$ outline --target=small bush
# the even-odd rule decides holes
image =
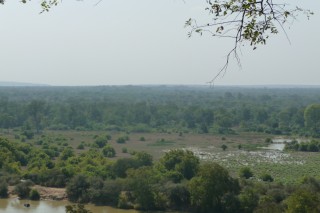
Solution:
[[[264,174],[261,176],[261,180],[265,181],[266,182],[273,182],[273,180],[274,180],[270,174]]]
[[[81,204],[76,204],[78,205],[67,205],[65,208],[66,213],[91,213],[93,212],[85,208],[85,206]]]
[[[142,137],[140,137],[140,141],[145,141],[145,139],[142,135]]]
[[[223,144],[221,147],[223,150],[224,151],[228,148],[227,145]]]
[[[78,149],[83,150],[84,148],[84,144],[82,143],[78,145],[77,148]]]
[[[31,181],[26,181],[21,183],[20,183],[15,186],[14,188],[14,192],[21,198],[26,198],[28,197],[31,190],[30,185],[31,187],[32,183]]]
[[[114,148],[109,145],[106,145],[103,149],[102,151],[104,156],[107,157],[111,158],[114,157],[115,157],[116,153]]]
[[[119,137],[116,142],[120,144],[124,144],[126,141],[127,140],[123,137]]]
[[[127,153],[128,151],[129,150],[125,147],[122,148],[122,153]]]
[[[241,168],[239,172],[239,176],[242,178],[248,179],[254,176],[253,175],[253,174],[251,170],[249,169],[251,168],[245,167],[243,168]]]
[[[267,144],[273,143],[272,139],[270,138],[266,138],[265,141],[265,143],[269,143]]]
[[[22,132],[21,135],[25,136],[27,139],[32,139],[34,136],[34,132],[30,130],[26,130]]]
[[[106,145],[108,141],[107,136],[99,136],[95,139],[94,144],[95,144],[100,148],[102,148]]]
[[[40,196],[39,192],[35,189],[32,189],[29,194],[29,198],[32,200],[40,200]]]

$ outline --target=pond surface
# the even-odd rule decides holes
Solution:
[[[268,147],[263,147],[264,149],[275,150],[283,151],[285,146],[285,144],[284,143],[280,143],[276,144],[274,143],[267,146]]]
[[[266,147],[261,147],[264,149],[272,150],[276,150],[283,151],[285,147],[285,144],[288,142],[289,143],[293,141],[293,139],[277,138],[276,138],[272,140],[274,142],[270,144]],[[300,142],[304,142],[307,140],[300,139],[296,139],[300,144]]]
[[[19,200],[15,198],[11,198],[13,199],[0,199],[0,213],[65,213],[65,206],[70,204],[70,202],[66,201],[37,201],[23,200]],[[86,205],[86,208],[90,210],[94,213],[139,213],[139,211],[133,210],[127,210],[117,209],[110,207],[106,206],[102,206]],[[26,207],[23,205],[27,203],[31,204],[30,205],[30,207]]]

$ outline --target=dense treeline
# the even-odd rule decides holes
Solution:
[[[319,152],[320,150],[320,141],[316,140],[312,140],[308,142],[299,142],[296,140],[291,141],[293,142],[289,142],[285,144],[285,150],[301,151],[304,152]]]
[[[154,131],[191,131],[201,133],[215,132],[222,133],[230,133],[237,128],[247,131],[265,132],[275,134],[294,134],[319,136],[319,121],[315,121],[315,117],[319,120],[319,105],[313,104],[320,102],[319,88],[301,89],[232,88],[182,87],[160,86],[156,87],[130,86],[109,87],[27,87],[23,88],[13,87],[6,87],[0,88],[0,127],[5,129],[22,128],[28,134],[46,129],[111,130],[121,130],[141,132]]]
[[[52,135],[38,134],[47,129],[62,130],[104,130],[123,131],[123,135],[113,140],[118,144],[122,144],[129,140],[129,132],[177,132],[182,135],[186,132],[232,134],[239,130],[262,132],[277,134],[290,134],[306,136],[320,136],[320,89],[215,88],[197,87],[139,87],[127,86],[125,87],[53,87],[0,88],[0,127],[14,136],[14,142],[0,137],[0,197],[8,197],[8,185],[15,185],[14,192],[23,198],[39,199],[39,193],[32,188],[32,184],[54,187],[66,187],[69,200],[76,202],[89,202],[116,206],[120,208],[132,208],[146,210],[155,210],[174,209],[201,212],[319,212],[319,180],[312,178],[305,178],[297,185],[284,185],[275,182],[269,173],[256,178],[249,168],[241,168],[239,177],[231,176],[226,169],[215,163],[201,163],[191,151],[177,150],[168,151],[159,161],[154,162],[152,156],[145,152],[130,150],[131,158],[113,159],[116,150],[108,143],[112,137],[105,132],[94,136],[92,143],[85,141],[78,144],[77,150],[71,147],[67,138],[61,135]],[[313,141],[306,143],[293,143],[287,145],[287,149],[306,151],[319,151],[320,147],[318,142]],[[21,183],[21,179],[29,180]],[[129,151],[123,147],[123,152]],[[167,142],[162,138],[161,143]]]
[[[93,148],[78,155],[72,152],[62,155],[65,150],[54,160],[38,148],[20,142],[16,143],[0,138],[0,156],[7,156],[1,160],[0,175],[0,197],[8,197],[8,185],[15,185],[14,192],[23,198],[39,199],[39,193],[31,187],[33,183],[49,186],[66,186],[69,201],[84,203],[89,202],[101,205],[111,205],[121,208],[131,208],[143,210],[181,210],[189,212],[237,212],[241,213],[254,212],[319,212],[320,181],[313,178],[305,178],[297,185],[284,185],[280,183],[273,183],[273,179],[267,174],[263,175],[260,179],[252,178],[254,175],[248,167],[241,169],[238,177],[230,175],[226,169],[215,163],[200,163],[199,159],[190,151],[180,150],[175,149],[168,152],[157,162],[153,162],[152,156],[145,152],[134,152],[132,157],[113,160],[104,156],[100,147]],[[22,183],[19,178],[28,179]]]

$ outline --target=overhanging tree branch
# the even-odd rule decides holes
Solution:
[[[206,9],[213,18],[211,22],[202,25],[198,25],[195,19],[190,19],[186,21],[186,26],[192,29],[188,33],[190,38],[195,32],[201,35],[205,32],[209,32],[212,36],[220,38],[229,38],[234,40],[234,46],[228,53],[226,57],[226,62],[223,66],[209,83],[213,83],[219,76],[224,75],[228,67],[231,55],[235,58],[239,66],[241,66],[240,59],[237,51],[240,47],[242,45],[250,44],[254,50],[260,45],[265,45],[267,40],[270,36],[279,33],[278,28],[282,29],[289,41],[289,38],[285,30],[284,25],[294,21],[299,14],[302,13],[308,17],[313,14],[310,10],[305,10],[298,7],[292,7],[285,3],[276,3],[272,0],[207,0],[208,7]]]
[[[198,25],[195,19],[190,19],[186,21],[186,26],[191,29],[188,34],[190,38],[195,32],[201,35],[206,32],[215,37],[233,39],[234,41],[234,46],[228,53],[226,57],[226,62],[214,77],[209,83],[213,83],[219,76],[224,75],[228,68],[229,62],[232,56],[235,58],[239,66],[241,67],[240,58],[237,52],[241,45],[250,44],[254,50],[260,45],[265,45],[267,40],[270,36],[278,33],[278,28],[280,28],[285,34],[290,44],[289,38],[284,27],[285,24],[292,24],[298,15],[302,13],[308,18],[314,13],[309,10],[305,10],[298,7],[293,7],[284,2],[287,0],[206,0],[208,5],[206,9],[209,11],[209,15],[213,17],[212,21],[202,25]],[[63,0],[41,0],[42,13],[48,11]],[[96,0],[96,6],[103,0]],[[25,3],[32,0],[21,0],[21,2]],[[4,4],[5,0],[0,0],[0,4]]]

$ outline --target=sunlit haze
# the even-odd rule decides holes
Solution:
[[[95,6],[98,0],[76,1],[70,0],[64,1],[48,13],[39,14],[40,10],[39,1],[32,1],[24,4],[19,1],[11,0],[0,6],[0,28],[1,36],[0,45],[1,81],[36,83],[55,85],[132,85],[149,84],[204,85],[214,77],[225,63],[226,55],[233,44],[232,40],[214,38],[208,35],[187,37],[188,29],[184,27],[185,21],[190,18],[195,18],[199,20],[210,20],[206,8],[205,0],[170,0],[152,1],[148,0],[128,1],[103,0]],[[262,46],[253,52],[251,47],[242,47],[241,52],[241,69],[233,60],[224,76],[217,79],[215,83],[219,85],[319,85],[320,73],[319,65],[320,29],[320,1],[310,0],[289,2],[296,5],[310,9],[316,13],[308,20],[303,15],[299,16],[293,25],[287,31],[290,43],[283,32],[269,40],[266,46]]]

